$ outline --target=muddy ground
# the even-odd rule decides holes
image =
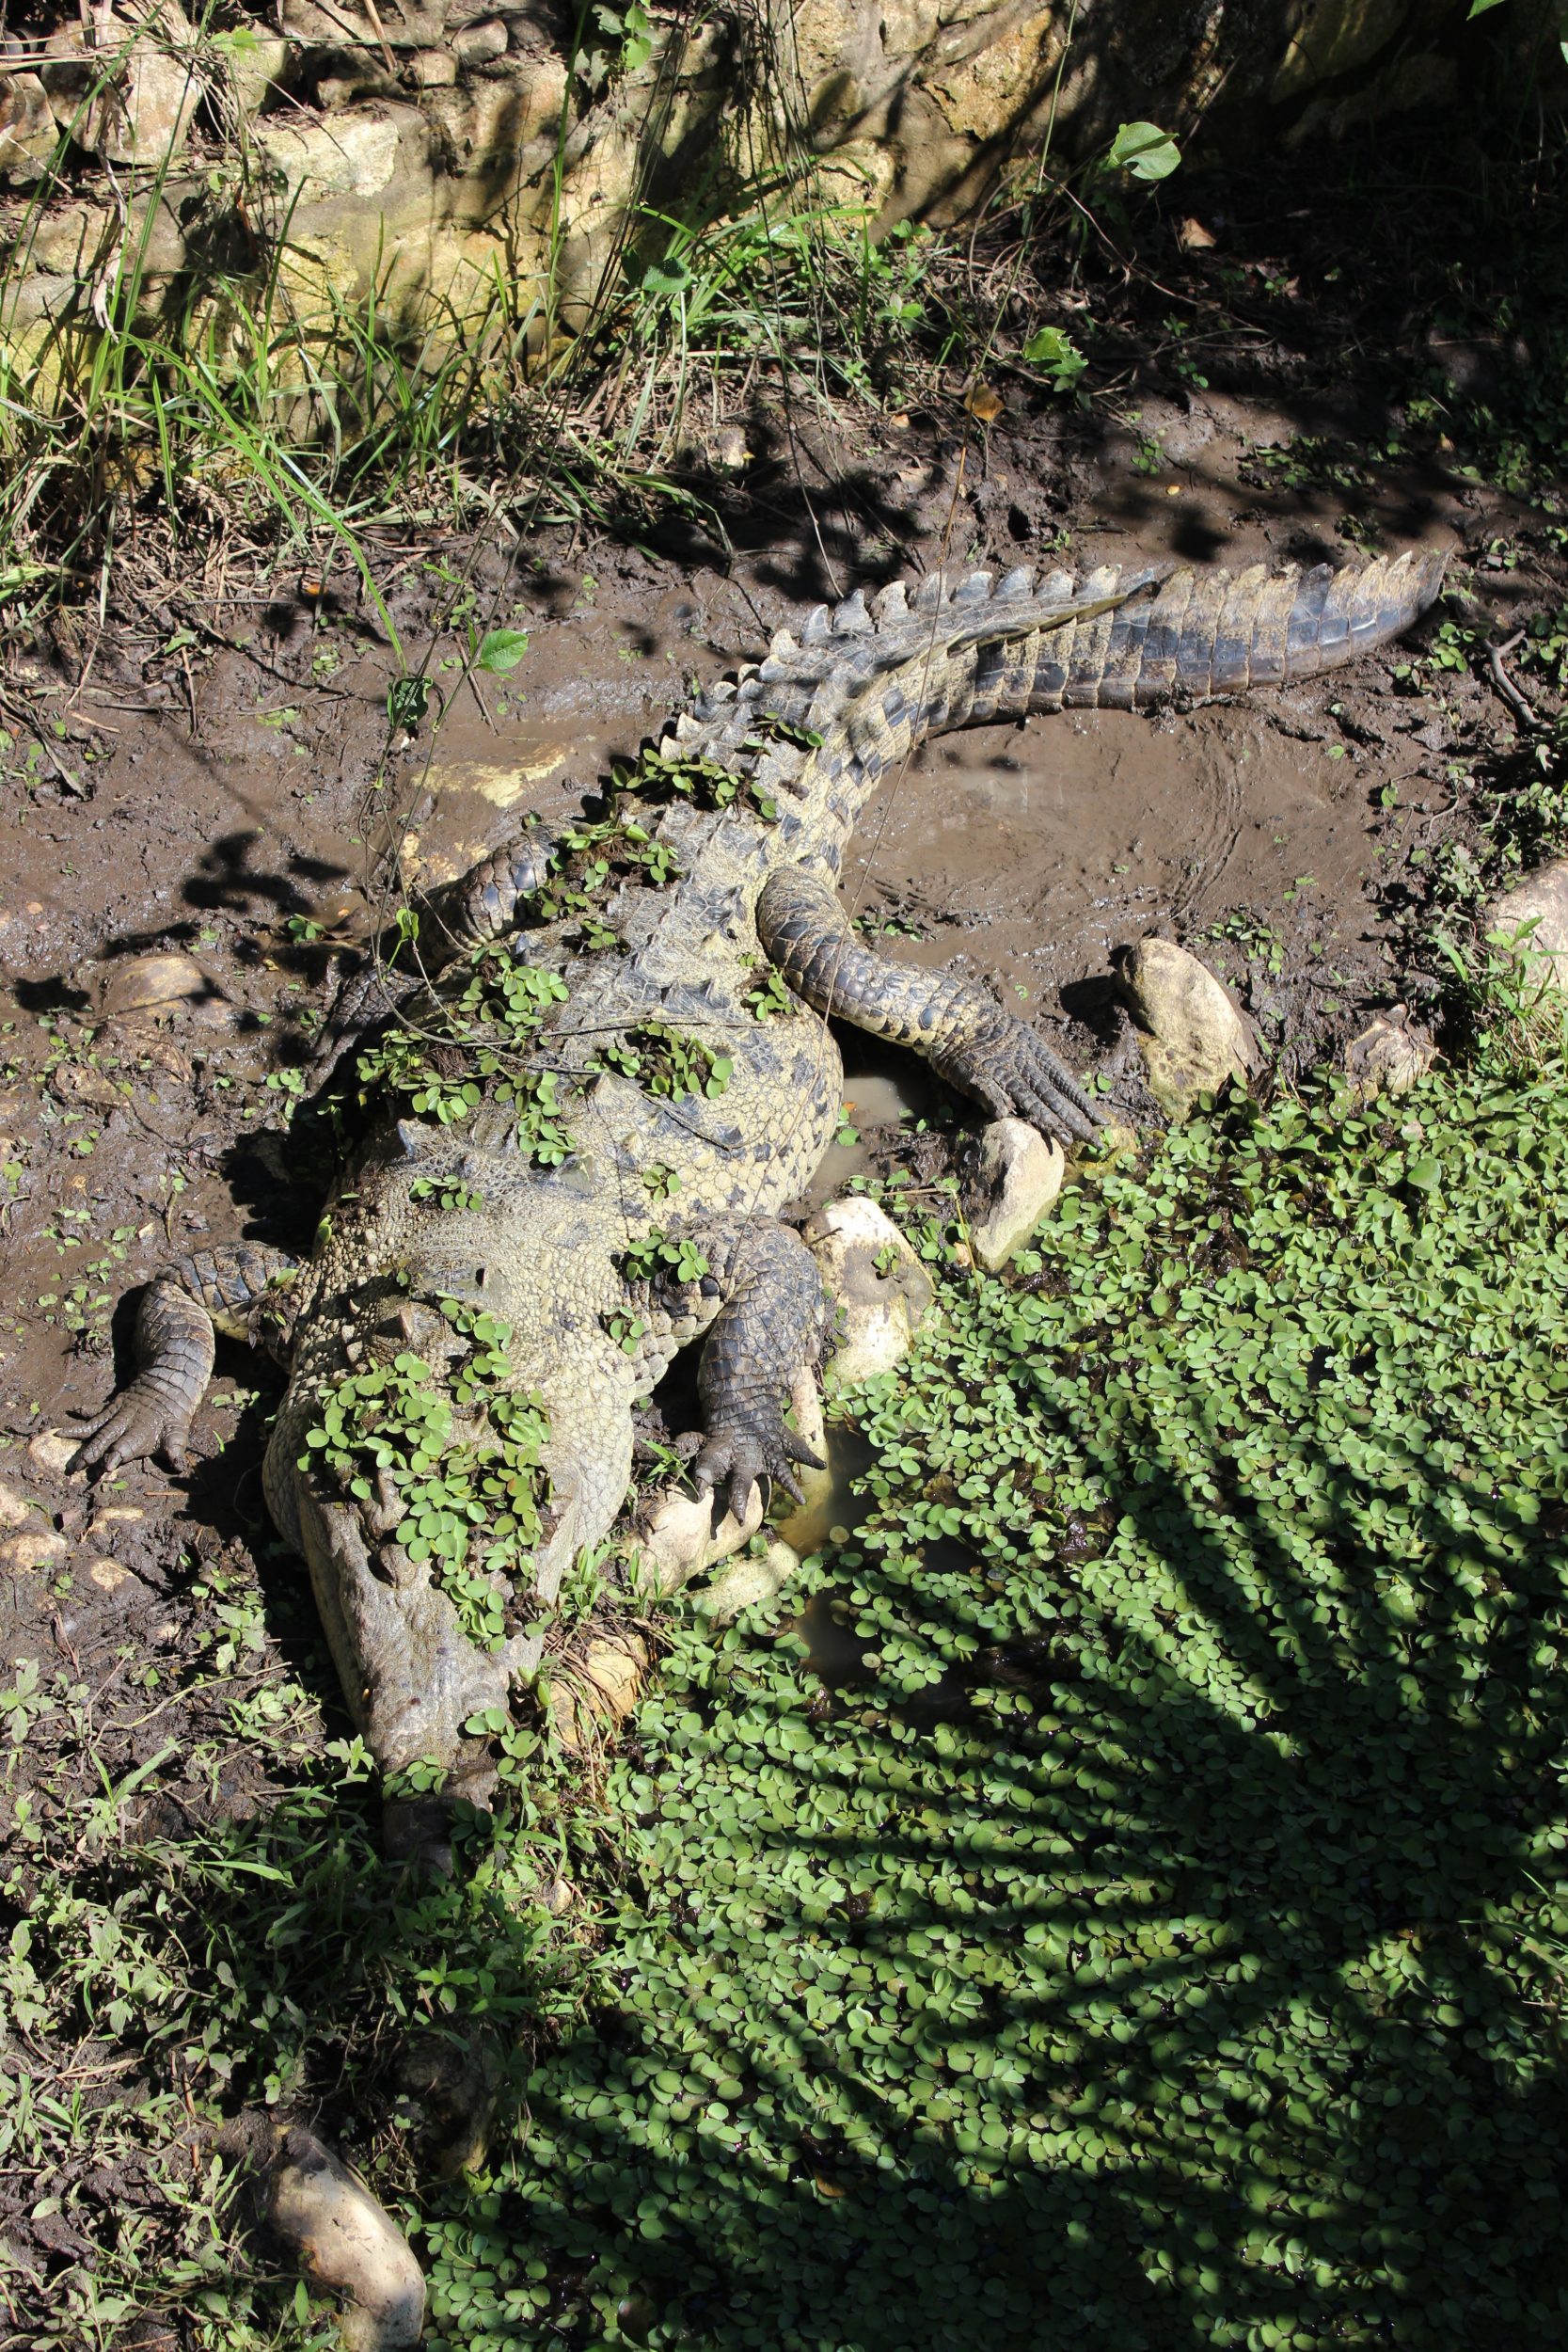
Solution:
[[[64,1473],[61,1427],[103,1401],[126,1356],[125,1295],[173,1253],[245,1235],[306,1248],[331,1173],[332,1139],[295,1112],[298,1068],[335,977],[396,880],[436,880],[479,856],[529,811],[567,807],[705,680],[761,656],[770,629],[852,586],[951,563],[1347,560],[1361,542],[1442,547],[1499,630],[1560,599],[1563,567],[1523,508],[1432,454],[1391,457],[1347,498],[1264,454],[1367,419],[1350,395],[1293,393],[1254,364],[1199,387],[1152,366],[1111,401],[1077,409],[1013,382],[989,428],[946,396],[874,421],[754,408],[742,476],[705,485],[724,510],[732,550],[705,525],[663,526],[645,548],[548,532],[515,545],[408,535],[387,551],[381,588],[406,656],[433,690],[416,735],[388,711],[400,660],[350,574],[213,562],[6,650],[2,685],[8,777],[0,813],[0,956],[6,997],[0,1113],[5,1241],[0,1584],[5,1661],[64,1661],[90,1693],[90,1740],[14,1775],[6,1806],[27,1788],[46,1828],[97,1788],[89,1744],[121,1775],[170,1747],[154,1800],[162,1827],[247,1803],[251,1768],[231,1729],[182,1699],[184,1664],[212,1645],[214,1579],[261,1588],[268,1637],[306,1659],[325,1740],[347,1729],[296,1574],[267,1531],[257,1474],[277,1375],[227,1349],[182,1479],[140,1465],[96,1490]],[[1073,1066],[1110,1071],[1113,1100],[1148,1114],[1108,972],[1111,947],[1162,926],[1211,955],[1238,984],[1287,1078],[1349,1036],[1372,1008],[1433,995],[1418,948],[1438,852],[1480,843],[1472,776],[1517,747],[1515,714],[1477,675],[1419,666],[1420,639],[1322,681],[1196,712],[1063,715],[930,745],[869,809],[845,890],[891,955],[990,975]],[[849,1041],[849,1090],[871,1158],[897,1155],[899,1106],[926,1107],[923,1080]],[[527,649],[506,675],[472,673],[465,653],[494,628],[527,631]],[[12,2232],[41,2261],[70,2257],[44,2221]],[[24,2210],[29,2185],[10,2181],[0,2203]]]

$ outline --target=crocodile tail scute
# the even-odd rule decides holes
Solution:
[[[1258,686],[1291,682],[1354,660],[1409,629],[1441,592],[1446,559],[1441,553],[1411,550],[1338,570],[1324,564],[1306,572],[1256,565],[1240,572],[1180,570],[1166,580],[1152,596],[1140,596],[1089,622],[1043,640],[1030,703],[1037,711],[1066,707],[1146,708],[1178,695],[1196,702]],[[1117,575],[1108,568],[1082,583],[1085,590],[1112,587]]]

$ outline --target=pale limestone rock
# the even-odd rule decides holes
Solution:
[[[296,2126],[285,2135],[270,2185],[267,2217],[271,2228],[309,2281],[342,2303],[339,2332],[345,2352],[412,2352],[422,2339],[425,2296],[420,2269],[402,2233],[361,2178],[309,2132]]]
[[[7,1483],[0,1481],[0,1529],[17,1529],[25,1526],[39,1507]]]
[[[819,1470],[804,1464],[794,1465],[794,1474],[803,1501],[792,1507],[791,1519],[810,1516],[834,1486],[834,1474],[829,1464],[827,1436],[819,1390],[814,1373],[806,1369],[797,1377],[791,1391],[791,1406],[795,1430],[803,1444],[824,1464]]]
[[[214,44],[222,59],[229,93],[235,109],[246,119],[260,113],[271,95],[287,82],[293,57],[293,44],[285,38],[248,25],[214,37]]]
[[[988,1272],[999,1272],[1031,1235],[1059,1194],[1067,1171],[1063,1147],[1022,1120],[1008,1118],[990,1123],[981,1136],[979,1184],[985,1200],[981,1215],[971,1221],[970,1241],[974,1260]]]
[[[760,1559],[748,1554],[729,1562],[697,1597],[694,1604],[699,1615],[716,1625],[727,1625],[746,1609],[773,1598],[799,1571],[801,1556],[780,1536],[771,1540]]]
[[[1183,1120],[1199,1095],[1216,1093],[1228,1080],[1243,1087],[1261,1063],[1255,1033],[1227,987],[1192,953],[1164,939],[1150,938],[1116,951],[1112,961],[1138,1029],[1149,1089],[1174,1122]]]
[[[451,47],[456,62],[467,68],[492,61],[505,55],[508,45],[508,36],[505,24],[493,19],[464,27],[452,37]]]
[[[66,1473],[81,1440],[67,1434],[51,1430],[41,1432],[29,1440],[27,1449],[29,1456],[39,1468],[57,1475]]]
[[[710,1499],[673,1486],[656,1499],[632,1538],[641,1556],[643,1576],[651,1581],[654,1594],[665,1598],[747,1543],[762,1523],[765,1506],[761,1488],[754,1486],[740,1521],[728,1511],[714,1527]]]
[[[13,184],[30,184],[42,177],[59,144],[59,133],[41,80],[34,73],[18,73],[0,79],[0,174]]]
[[[934,1283],[895,1225],[877,1203],[861,1195],[827,1203],[807,1224],[803,1234],[823,1273],[829,1293],[843,1311],[843,1334],[829,1361],[826,1373],[833,1387],[842,1388],[893,1369],[908,1353],[934,1305]]]
[[[1353,1102],[1368,1102],[1380,1093],[1401,1094],[1409,1091],[1431,1068],[1437,1055],[1434,1041],[1423,1028],[1411,1024],[1407,1007],[1401,1005],[1374,1015],[1366,1029],[1345,1045],[1342,1065],[1351,1084],[1342,1091]]]
[[[432,50],[415,53],[408,70],[413,82],[421,89],[454,87],[458,74],[458,59],[449,51]]]
[[[151,0],[151,5],[94,17],[94,45],[87,49],[80,26],[52,36],[47,45],[54,54],[41,70],[41,80],[56,122],[77,144],[109,165],[156,168],[182,147],[206,89],[194,28],[174,0]]]
[[[107,1556],[100,1556],[89,1561],[87,1567],[87,1577],[98,1589],[107,1595],[113,1595],[134,1581],[133,1572]]]
[[[21,1574],[52,1568],[66,1557],[69,1547],[64,1535],[41,1524],[38,1529],[10,1537],[0,1543],[0,1564],[11,1572]]]
[[[1513,955],[1523,967],[1535,995],[1568,992],[1568,859],[1558,859],[1538,869],[1514,887],[1494,899],[1487,911],[1486,925],[1488,938]]]
[[[330,196],[373,199],[388,186],[396,170],[403,109],[379,108],[372,112],[346,113],[327,121],[309,118],[264,119],[257,126],[256,136],[266,157],[283,178],[289,197],[309,199]],[[296,226],[302,232],[309,225],[301,220]]]

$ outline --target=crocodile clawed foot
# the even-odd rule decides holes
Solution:
[[[80,1440],[68,1467],[70,1471],[99,1470],[108,1476],[126,1464],[158,1455],[174,1473],[183,1472],[193,1416],[181,1403],[172,1402],[155,1382],[138,1378],[76,1434]]]
[[[752,1486],[763,1479],[782,1487],[799,1505],[804,1499],[791,1466],[795,1464],[820,1470],[826,1466],[784,1423],[782,1411],[774,1411],[767,1419],[734,1424],[708,1436],[693,1467],[693,1479],[699,1495],[711,1495],[715,1525],[728,1509],[738,1522],[743,1521]]]
[[[995,1119],[1018,1117],[1065,1143],[1095,1140],[1103,1117],[1073,1077],[1033,1031],[1007,1014],[999,1014],[984,1034],[945,1054],[931,1057],[942,1077],[976,1097]]]

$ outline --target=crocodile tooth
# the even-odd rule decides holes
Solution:
[[[1029,598],[1034,585],[1034,574],[1029,566],[1019,566],[1007,572],[997,584],[996,595],[999,599],[1012,600]]]
[[[800,631],[801,644],[813,645],[825,643],[831,635],[830,616],[826,605],[817,605],[807,613]]]
[[[878,619],[882,622],[894,621],[903,617],[908,612],[908,593],[906,583],[900,580],[882,587],[874,599]]]
[[[940,572],[931,572],[925,576],[917,586],[912,601],[914,611],[925,613],[938,610],[945,600],[944,584]]]
[[[986,571],[977,571],[965,577],[955,591],[955,600],[968,604],[990,600],[992,575]]]
[[[784,660],[797,654],[800,649],[800,643],[794,632],[782,627],[774,635],[769,644],[769,655],[776,660]]]
[[[839,604],[832,615],[832,626],[835,635],[846,636],[863,634],[871,628],[872,623],[865,602],[863,590],[858,587],[850,596]]]

